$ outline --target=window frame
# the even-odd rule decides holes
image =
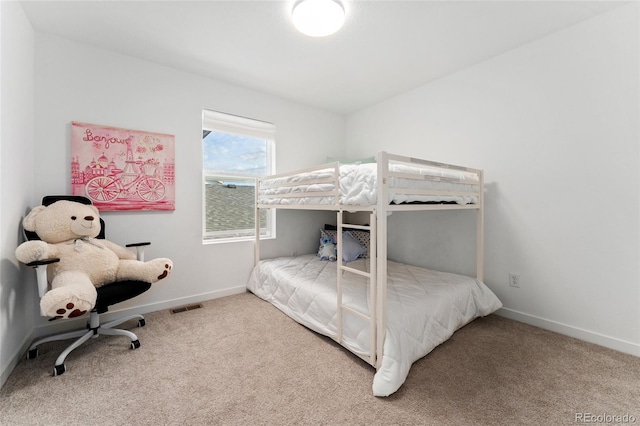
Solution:
[[[266,175],[273,174],[275,169],[275,124],[267,122],[215,111],[203,109],[202,114],[202,131],[210,131],[260,139],[266,142]],[[232,180],[248,182],[253,181],[254,191],[254,211],[255,213],[255,201],[257,197],[255,191],[257,179],[263,175],[257,174],[249,174],[210,170],[205,170],[204,157],[205,153],[203,145],[202,150],[203,157],[202,166],[202,238],[203,244],[214,244],[231,242],[255,240],[255,225],[251,228],[226,231],[207,231],[207,204],[206,200],[207,180]],[[275,209],[260,210],[266,213],[266,227],[260,227],[260,239],[276,239],[276,224]],[[254,224],[256,218],[254,213]]]

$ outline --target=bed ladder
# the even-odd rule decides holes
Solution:
[[[377,240],[376,233],[376,214],[375,210],[370,213],[369,225],[360,225],[343,223],[344,219],[343,210],[337,211],[337,245],[338,249],[337,258],[337,334],[336,339],[340,344],[344,345],[343,338],[343,324],[345,311],[369,322],[370,332],[370,354],[363,354],[352,351],[358,356],[373,366],[376,367],[376,339],[377,335],[376,322],[376,306],[377,274],[376,261],[377,255],[376,244]],[[342,232],[351,229],[356,229],[369,231],[369,246],[368,271],[364,271],[345,265],[342,259]],[[351,273],[368,278],[369,296],[369,314],[364,313],[343,304],[343,277],[345,273]]]

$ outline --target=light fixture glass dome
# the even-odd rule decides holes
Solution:
[[[302,0],[294,6],[292,13],[292,17],[294,25],[300,32],[309,36],[316,37],[323,37],[334,33],[340,29],[344,23],[345,17],[345,13],[342,5],[339,1],[333,0]]]

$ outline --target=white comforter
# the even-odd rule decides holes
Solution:
[[[312,183],[313,180],[325,179],[333,177],[333,169],[323,169],[317,171],[292,175],[265,180],[265,184],[274,184],[279,186],[261,189],[259,196],[259,202],[265,204],[335,204],[335,199],[331,197],[306,197],[305,193],[334,190],[333,183]],[[376,182],[377,178],[377,166],[374,162],[365,164],[348,164],[339,166],[340,178],[339,204],[348,205],[375,205],[377,200]],[[450,191],[472,191],[476,188],[472,184],[441,181],[391,178],[388,185],[393,188]],[[423,176],[429,176],[453,179],[458,179],[464,182],[478,182],[477,175],[454,170],[438,169],[430,167],[407,166],[400,164],[391,164],[390,169],[395,172]],[[389,201],[394,203],[419,202],[455,202],[459,204],[478,203],[477,197],[465,195],[434,195],[392,194]],[[278,198],[279,195],[293,194],[300,194],[299,198],[286,197]]]
[[[404,382],[413,362],[426,355],[438,345],[446,340],[459,328],[478,317],[488,315],[503,306],[496,296],[480,281],[464,276],[440,272],[389,261],[387,293],[388,321],[382,364],[375,375],[373,383],[373,394],[377,396],[388,396],[397,390]],[[313,255],[263,260],[254,270],[247,285],[250,291],[271,303],[298,322],[317,332],[330,337],[335,337],[337,332],[336,309],[336,263],[324,261]],[[344,340],[347,347],[357,353],[369,354],[369,327],[366,321],[344,312]],[[367,279],[347,272],[343,281],[343,302],[363,313],[369,313]],[[358,263],[369,262],[361,259],[349,265],[362,268]]]

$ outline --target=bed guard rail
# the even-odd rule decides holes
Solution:
[[[257,204],[266,207],[273,205],[279,207],[290,205],[300,208],[304,208],[304,204],[299,201],[310,199],[316,201],[308,204],[325,204],[329,206],[339,204],[339,186],[340,170],[338,161],[289,172],[273,175],[258,179],[256,184]]]
[[[389,200],[418,198],[426,200],[446,198],[464,201],[455,206],[442,205],[441,208],[477,208],[482,201],[483,183],[483,170],[476,169],[422,159],[379,152],[376,157],[378,174],[382,176],[383,187],[378,187],[378,195],[389,196]],[[260,178],[257,182],[257,202],[260,207],[328,209],[341,205],[340,166],[339,162],[334,162]],[[357,205],[358,209],[369,210],[366,206]]]
[[[381,151],[377,157],[379,173],[382,173],[382,183],[390,199],[396,195],[402,195],[410,198],[420,196],[451,197],[467,197],[471,208],[477,208],[477,204],[481,204],[483,188],[483,171],[478,169],[386,153]],[[429,183],[435,184],[430,187]]]

